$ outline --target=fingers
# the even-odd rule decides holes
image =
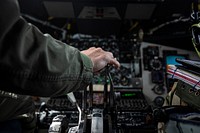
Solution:
[[[80,52],[88,56],[92,61],[94,66],[93,67],[93,71],[95,72],[100,70],[109,64],[109,65],[113,65],[114,67],[118,68],[120,67],[120,63],[116,60],[111,52],[106,51],[101,48],[98,48],[92,47],[86,50]]]
[[[114,58],[113,54],[110,52],[106,52],[107,56],[107,64],[115,66],[117,68],[121,67],[120,66],[120,63],[118,62],[116,58]]]
[[[120,63],[115,59],[117,58],[113,58],[109,60],[111,61],[107,64],[109,64],[113,65],[117,68],[119,68],[120,67]]]

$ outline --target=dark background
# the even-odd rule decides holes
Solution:
[[[80,33],[93,35],[104,36],[114,35],[118,37],[128,37],[132,36],[136,32],[138,32],[138,29],[143,29],[144,35],[143,41],[184,49],[191,50],[193,51],[194,49],[192,45],[191,40],[190,28],[192,23],[190,17],[192,4],[192,0],[19,0],[20,7],[23,14],[28,15],[36,19],[37,21],[25,17],[29,21],[38,26],[41,31],[51,33],[55,37],[59,37],[59,31],[47,25],[52,25],[58,28],[66,30],[68,34]],[[117,11],[121,19],[109,18],[103,18],[98,19],[92,18],[80,18],[79,16],[81,12],[85,6],[89,6],[99,8],[97,9],[102,9],[102,7],[114,7]],[[61,9],[58,2],[67,3],[68,7]],[[46,5],[48,2],[52,4],[51,6]],[[50,14],[53,12],[55,14]]]

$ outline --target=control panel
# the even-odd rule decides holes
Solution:
[[[134,41],[136,40],[130,40],[111,38],[85,38],[83,39],[74,39],[69,41],[69,45],[70,45],[79,49],[79,50],[83,50],[87,49],[91,47],[100,47],[105,50],[113,53],[113,56],[119,61],[121,65],[120,69],[115,69],[114,67],[110,67],[110,74],[112,75],[113,79],[114,86],[119,87],[131,87],[133,86],[141,88],[142,87],[141,80],[142,73],[141,70],[140,49],[140,44],[136,42]],[[101,74],[97,74],[99,75],[94,75],[93,82],[93,84],[104,84],[103,75]],[[137,82],[139,83],[137,85],[136,81]]]
[[[53,129],[54,122],[59,119],[67,128],[63,127],[66,133],[71,133],[76,132],[83,133],[94,132],[105,133],[109,130],[109,133],[132,132],[138,133],[143,132],[155,133],[156,129],[156,126],[154,122],[153,113],[151,106],[147,101],[143,93],[142,74],[142,64],[140,49],[140,43],[134,41],[130,39],[128,40],[112,38],[86,38],[82,39],[78,39],[70,40],[70,45],[79,49],[80,50],[84,50],[90,47],[100,47],[105,50],[112,52],[113,54],[119,61],[121,65],[120,69],[116,69],[111,66],[106,67],[104,71],[98,74],[94,75],[92,83],[89,87],[79,91],[73,92],[76,99],[76,103],[72,103],[67,97],[67,95],[57,97],[53,97],[49,99],[43,106],[42,104],[38,112],[38,116],[40,128],[46,128],[51,127]],[[157,68],[161,67],[155,58],[152,57],[148,64],[148,70],[153,70]],[[101,89],[95,88],[100,84]],[[155,55],[157,50],[152,50],[155,51]]]
[[[146,100],[142,92],[138,91],[133,91],[129,92],[115,92],[116,98],[117,96],[116,101],[116,106],[118,111],[141,111],[148,110],[149,106],[149,105]]]

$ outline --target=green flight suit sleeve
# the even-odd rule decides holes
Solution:
[[[91,60],[87,56],[82,54],[79,50],[51,37],[51,36],[47,34],[43,34],[38,28],[33,25],[26,22],[20,15],[19,8],[17,0],[7,0],[3,1],[0,1],[0,79],[1,83],[0,85],[0,89],[3,90],[16,93],[37,96],[41,96],[45,97],[62,95],[75,90],[85,88],[91,82],[93,74],[92,71],[93,65]]]

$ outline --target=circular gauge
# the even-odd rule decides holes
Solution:
[[[163,97],[159,96],[157,96],[154,100],[155,105],[159,107],[162,107],[163,103],[164,105],[164,101],[165,99]]]
[[[153,58],[155,59],[150,60],[150,67],[154,70],[161,70],[162,68],[162,62],[157,58]]]

